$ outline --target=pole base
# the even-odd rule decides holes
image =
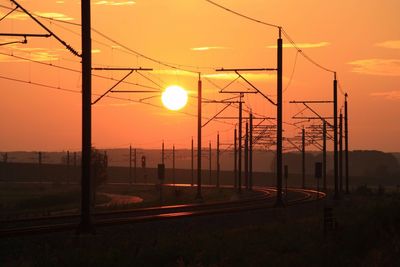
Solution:
[[[76,229],[76,234],[79,235],[92,235],[96,234],[96,232],[94,226],[91,222],[84,222],[86,223],[81,222],[78,226],[77,231]]]
[[[333,200],[337,201],[341,200],[340,194],[334,194],[333,199]]]
[[[202,203],[204,201],[202,195],[199,193],[198,192],[195,198],[196,201],[200,203]]]
[[[277,200],[274,205],[275,208],[284,208],[286,206],[283,200]]]

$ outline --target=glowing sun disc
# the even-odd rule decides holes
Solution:
[[[171,110],[178,110],[182,108],[186,105],[188,98],[187,92],[181,87],[179,86],[173,85],[166,88],[161,97],[163,105],[168,109]]]

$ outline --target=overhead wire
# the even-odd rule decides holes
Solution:
[[[0,79],[12,81],[22,83],[33,85],[46,88],[57,90],[74,93],[78,93],[81,94],[81,91],[62,87],[58,86],[49,85],[47,84],[30,81],[0,75]],[[107,95],[104,97],[111,99],[127,101],[136,103],[143,104],[161,109],[165,108],[162,106],[138,100],[136,100],[129,98],[118,97],[114,96]],[[183,111],[176,111],[176,112],[193,117],[197,118],[197,114],[193,114]],[[234,125],[233,123],[229,123],[225,121],[217,120],[216,119],[217,122],[230,125]],[[202,119],[209,119],[208,117],[202,116]],[[100,94],[91,94],[94,96],[100,96]]]
[[[336,72],[323,66],[314,60],[302,51],[288,34],[281,26],[259,20],[235,11],[231,9],[225,7],[213,1],[209,0],[204,0],[216,6],[234,14],[251,21],[268,26],[276,28],[281,29],[283,34],[287,39],[293,46],[297,51],[294,66],[292,72],[291,77],[284,91],[286,91],[290,85],[293,78],[297,60],[297,57],[299,53],[310,62],[316,66],[324,70],[332,73],[336,73]],[[193,73],[198,73],[200,72],[182,68],[182,66],[193,68],[214,69],[210,67],[201,67],[191,66],[179,64],[169,63],[149,57],[137,51],[132,49],[113,39],[104,34],[96,29],[92,28],[92,31],[96,33],[111,42],[136,55],[161,65],[174,69],[188,72]],[[39,15],[34,15],[47,20],[54,21],[71,25],[77,26],[81,26],[79,23],[69,22],[43,16]],[[11,11],[11,8],[0,4],[0,7],[10,9]],[[342,94],[344,93],[339,83],[339,88]],[[53,64],[49,64],[49,66],[56,66]],[[107,44],[100,42],[100,44],[107,45]],[[61,68],[65,68],[60,66],[59,66]],[[20,12],[19,10],[16,11]]]
[[[310,62],[321,69],[332,73],[336,73],[335,71],[325,67],[320,64],[314,60],[298,47],[296,43],[288,34],[283,28],[284,27],[271,23],[270,23],[248,16],[226,7],[211,0],[203,0],[226,11],[241,17],[248,20],[270,27],[272,27],[280,29],[286,38],[298,52],[302,54],[304,58],[305,58]]]
[[[200,71],[191,70],[187,68],[200,69],[216,69],[212,67],[193,66],[181,64],[165,62],[146,55],[133,49],[132,49],[125,45],[108,36],[100,31],[92,27],[91,30],[95,33],[99,35],[109,41],[115,44],[136,55],[153,62],[166,67],[173,69],[196,74],[200,73]],[[58,22],[81,27],[81,24],[57,19],[35,14],[31,14],[35,17],[38,17],[44,19]],[[12,8],[0,4],[0,8],[10,9]],[[23,12],[19,10],[15,10],[18,12]]]
[[[225,10],[226,11],[234,14],[251,21],[264,25],[271,27],[277,28],[281,28],[281,26],[275,24],[269,23],[256,19],[233,10],[219,4],[213,1],[209,0],[204,0],[207,2],[220,8]]]
[[[64,70],[69,71],[76,73],[82,73],[82,71],[80,70],[75,69],[58,65],[41,61],[34,60],[29,58],[6,53],[0,51],[0,55],[3,55],[12,57],[34,63]],[[155,82],[151,79],[146,76],[144,78],[148,79],[158,87],[158,88],[153,87],[137,83],[126,81],[125,80],[120,83],[138,86],[142,86],[141,87],[155,90],[159,90],[162,86]],[[119,81],[119,79],[117,79],[97,74],[92,74],[92,76],[95,77],[113,81]],[[202,100],[207,101],[211,101],[211,99],[206,98],[202,97]],[[197,96],[190,96],[192,97],[196,99],[197,99]],[[163,83],[165,82],[161,79],[159,80]],[[140,72],[136,72],[137,74],[141,74]],[[151,74],[150,71],[149,74]]]
[[[294,74],[294,70],[297,60],[297,56],[299,52],[306,60],[307,60],[315,66],[323,70],[331,73],[335,75],[335,79],[337,79],[337,72],[333,70],[322,65],[313,59],[307,54],[302,50],[300,49],[296,43],[283,28],[283,27],[270,23],[265,22],[251,17],[238,12],[210,0],[205,0],[205,1],[226,11],[234,14],[246,19],[266,26],[273,27],[280,29],[283,34],[286,38],[297,51],[296,56],[295,64],[291,76]],[[338,81],[338,86],[341,93],[344,95],[346,94],[341,87],[340,83]],[[293,77],[292,77],[291,77],[288,84],[289,86]],[[285,92],[287,90],[288,86],[285,88]]]
[[[294,58],[294,63],[291,74],[289,80],[282,93],[285,93],[288,89],[290,86],[293,79],[297,63],[297,62],[299,51],[296,51],[295,60]]]
[[[204,0],[207,2],[226,11],[251,21],[267,26],[276,28],[281,29],[283,34],[286,38],[299,53],[310,62],[321,69],[332,73],[336,73],[336,71],[325,67],[320,64],[314,60],[298,47],[296,43],[282,27],[278,25],[260,20],[238,12],[215,2],[211,0]],[[180,64],[170,63],[165,62],[145,55],[124,45],[121,43],[107,36],[107,35],[92,27],[92,31],[98,34],[104,38],[133,53],[141,57],[156,63],[170,68],[188,72],[193,73],[199,73],[199,71],[195,71],[183,68],[181,66],[200,69],[215,69],[210,67],[199,67]],[[68,21],[65,21],[34,14],[34,16],[42,18],[48,20],[55,21],[81,27],[81,24]],[[12,8],[7,6],[0,4],[0,7],[11,10]],[[22,11],[16,10],[20,12]]]
[[[39,61],[24,57],[6,53],[0,51],[0,55],[3,55],[13,57],[22,60],[28,61],[34,63],[56,68],[76,73],[82,73],[82,71],[80,70],[75,69],[58,65],[41,61]],[[131,82],[127,81],[122,81],[121,83],[132,85],[139,86],[150,89],[159,90],[158,88]],[[109,80],[114,81],[119,81],[119,79],[112,78],[97,74],[92,74],[92,76],[95,77]]]
[[[0,18],[0,22],[7,17],[17,9],[19,7],[16,7],[10,11],[2,17]]]
[[[331,73],[334,74],[337,72],[333,70],[323,66],[314,60],[309,56],[302,50],[298,47],[296,43],[288,34],[283,28],[282,31],[283,34],[286,38],[299,53],[310,62],[316,66],[317,67],[321,69]]]

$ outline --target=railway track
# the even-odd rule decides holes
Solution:
[[[255,187],[254,190],[260,193],[252,197],[240,200],[224,202],[219,202],[199,204],[188,204],[135,209],[96,213],[93,216],[93,224],[97,227],[102,227],[115,225],[139,223],[164,220],[173,219],[231,213],[274,208],[276,189],[268,187]],[[0,222],[2,226],[0,233],[0,237],[5,237],[29,235],[69,231],[75,231],[79,222],[79,215],[64,215],[60,216],[50,216],[46,217],[5,221]],[[291,206],[317,200],[325,197],[324,193],[313,190],[290,188],[287,196],[285,200],[287,206]]]

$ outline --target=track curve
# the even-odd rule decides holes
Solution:
[[[131,224],[182,218],[240,212],[255,210],[275,208],[275,203],[276,189],[272,187],[262,187],[258,186],[253,188],[253,190],[261,193],[253,197],[239,200],[220,202],[187,204],[136,209],[96,213],[93,215],[95,227],[101,227],[124,224]],[[0,232],[0,237],[6,237],[26,235],[43,234],[54,232],[71,231],[76,230],[79,222],[79,215],[63,215],[8,221],[2,221],[3,226]],[[325,193],[314,190],[308,189],[288,188],[288,194],[283,194],[285,205],[290,206],[316,201],[326,197]],[[32,226],[12,227],[18,224],[28,223],[27,222],[37,224]],[[174,185],[177,186],[188,186],[186,185]]]

